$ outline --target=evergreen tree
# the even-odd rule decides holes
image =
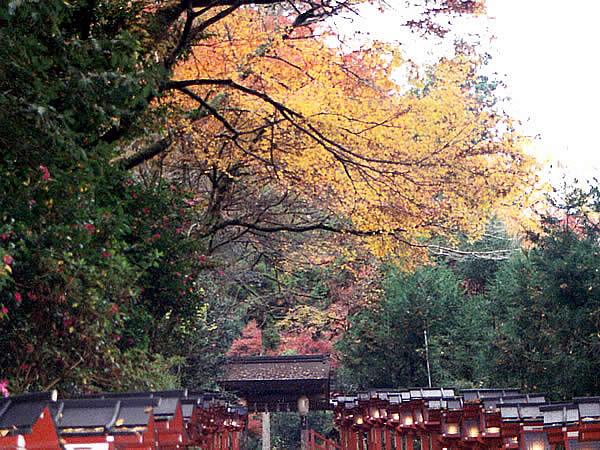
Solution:
[[[495,367],[490,368],[491,378],[499,384],[514,384],[530,390],[545,391],[559,398],[587,395],[597,395],[600,391],[600,381],[597,376],[600,370],[600,279],[599,275],[600,259],[599,234],[595,215],[598,204],[598,189],[594,185],[588,189],[574,188],[564,191],[553,204],[556,209],[552,216],[545,216],[543,233],[534,237],[535,245],[527,252],[502,266],[489,293],[492,303],[492,312],[496,320],[494,341],[497,345],[489,356]]]

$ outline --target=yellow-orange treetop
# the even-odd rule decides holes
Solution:
[[[227,229],[260,233],[283,231],[333,231],[358,238],[378,255],[396,251],[403,256],[422,254],[427,237],[459,231],[479,233],[491,209],[512,204],[532,183],[533,160],[522,152],[522,138],[513,131],[512,121],[489,105],[475,86],[477,61],[467,55],[442,60],[421,76],[393,47],[379,43],[348,54],[330,46],[329,32],[313,27],[292,28],[286,17],[269,15],[256,8],[238,9],[212,26],[208,35],[194,46],[188,58],[176,67],[174,80],[167,86],[173,93],[160,102],[172,111],[168,127],[176,142],[168,159],[171,169],[198,192],[194,205],[202,215],[194,230],[204,235],[213,235]]]

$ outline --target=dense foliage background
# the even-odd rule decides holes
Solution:
[[[600,244],[598,232],[598,189],[595,183],[585,188],[569,187],[549,199],[553,211],[539,218],[544,228],[514,248],[513,256],[499,261],[465,260],[458,262],[439,258],[434,264],[411,273],[399,273],[394,270],[386,272],[382,300],[374,307],[366,309],[349,319],[349,329],[337,346],[344,366],[345,382],[358,389],[373,386],[391,387],[427,384],[424,330],[429,336],[429,360],[433,384],[464,387],[491,386],[516,386],[528,391],[544,392],[556,400],[597,394],[599,390],[597,376],[600,339],[598,272]],[[489,246],[507,240],[507,236],[494,235],[474,244],[478,247],[487,240]]]
[[[549,393],[556,398],[599,394],[600,308],[597,186],[566,189],[551,196],[541,215],[530,214],[518,238],[492,215],[505,203],[513,213],[524,210],[522,194],[531,187],[533,169],[513,130],[500,134],[510,121],[495,110],[494,83],[477,75],[474,50],[459,46],[456,60],[445,60],[411,79],[411,90],[401,93],[388,77],[402,62],[396,51],[383,45],[343,55],[324,45],[314,24],[357,2],[325,2],[314,10],[312,2],[269,2],[272,9],[242,8],[253,2],[80,0],[5,0],[0,5],[0,378],[11,393],[57,388],[66,393],[174,387],[215,388],[219,366],[226,355],[331,353],[337,370],[337,390],[426,385],[484,386],[515,386]],[[428,31],[435,12],[474,13],[480,3],[445,1],[412,24]],[[293,423],[276,422],[282,447]],[[365,118],[362,114],[370,104],[377,113]],[[250,25],[261,22],[260,34]]]

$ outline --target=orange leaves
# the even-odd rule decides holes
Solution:
[[[346,54],[330,46],[311,29],[291,30],[287,18],[267,16],[254,9],[243,9],[216,24],[210,36],[195,47],[188,61],[176,68],[176,80],[204,80],[172,95],[172,105],[177,108],[171,126],[181,130],[180,149],[194,154],[199,166],[229,174],[234,182],[251,183],[259,180],[273,192],[292,192],[306,211],[305,221],[314,219],[314,210],[332,227],[360,239],[379,255],[395,251],[418,258],[424,248],[416,243],[423,237],[458,230],[479,232],[490,209],[511,202],[530,181],[533,161],[522,152],[520,137],[514,134],[509,119],[480,101],[471,87],[475,80],[476,63],[465,57],[441,61],[423,76],[406,79],[398,74],[414,72],[393,47],[375,42],[371,48]],[[206,114],[189,114],[204,107]]]

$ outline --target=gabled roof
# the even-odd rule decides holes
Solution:
[[[51,392],[45,392],[8,397],[0,399],[0,430],[7,430],[11,434],[25,434],[30,432],[33,426],[39,418],[42,412],[50,402],[56,398],[56,391]]]
[[[329,379],[329,374],[330,366],[327,355],[300,355],[296,356],[267,356],[245,357],[232,358],[227,361],[224,367],[223,382],[258,381],[293,380],[321,380]]]
[[[297,401],[300,396],[304,395],[309,398],[311,410],[318,409],[328,409],[330,370],[329,355],[298,355],[296,356],[276,356],[241,357],[228,359],[224,367],[224,374],[220,383],[224,389],[246,399],[250,411],[295,411],[297,407]]]

